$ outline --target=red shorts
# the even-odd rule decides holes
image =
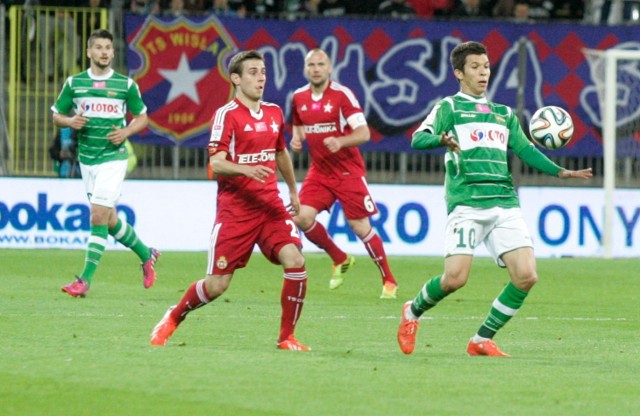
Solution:
[[[281,212],[275,214],[271,213],[259,215],[255,218],[247,221],[234,222],[230,221],[216,222],[213,228],[208,256],[207,274],[219,275],[232,274],[235,270],[246,266],[253,251],[254,245],[258,245],[264,255],[274,264],[279,264],[278,255],[283,246],[293,244],[302,248],[299,232],[291,216],[283,207]]]
[[[299,196],[302,205],[311,206],[319,212],[325,210],[328,212],[337,199],[341,204],[347,219],[358,219],[369,217],[378,212],[377,208],[369,192],[365,177],[356,177],[343,179],[325,178],[319,178],[312,176],[308,176],[304,181]]]

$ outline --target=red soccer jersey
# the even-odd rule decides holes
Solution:
[[[236,98],[216,111],[212,120],[213,124],[209,144],[209,156],[221,151],[227,152],[226,159],[236,164],[263,165],[277,171],[276,153],[285,149],[283,126],[284,118],[280,107],[274,104],[263,102],[259,113],[254,113]],[[277,177],[275,173],[267,178],[264,184],[244,176],[232,176],[218,175],[217,212],[217,222],[228,221],[240,221],[255,217],[257,212],[264,213],[275,209],[280,210],[284,207],[277,186]]]
[[[313,96],[310,84],[295,90],[293,97],[292,112],[294,126],[303,126],[306,140],[308,144],[312,160],[309,176],[319,174],[326,177],[365,176],[365,167],[361,154],[357,147],[348,147],[342,148],[335,154],[330,152],[323,143],[324,138],[332,136],[339,137],[350,133],[351,129],[346,120],[350,117],[363,111],[353,93],[347,88],[336,82],[331,81],[321,97]]]

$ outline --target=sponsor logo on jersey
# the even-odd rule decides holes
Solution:
[[[203,143],[208,138],[212,112],[229,102],[233,96],[233,88],[229,82],[224,66],[224,58],[231,52],[240,48],[214,14],[202,20],[177,19],[164,21],[151,16],[131,40],[128,53],[135,55],[140,62],[137,70],[130,75],[138,84],[143,100],[149,107],[149,138],[157,138],[157,143],[167,140],[180,143],[192,140]],[[215,93],[211,93],[211,86],[215,86]],[[215,138],[216,132],[212,132],[211,137]]]
[[[237,164],[254,164],[259,163],[270,162],[275,161],[275,149],[265,149],[259,153],[245,154],[237,154]]]
[[[467,150],[481,147],[506,150],[508,138],[508,131],[505,127],[495,123],[470,123],[456,126],[456,134],[462,150]]]
[[[318,123],[313,125],[305,125],[304,130],[305,134],[319,134],[334,133],[339,131],[335,123]]]
[[[246,132],[253,131],[253,128],[249,125],[251,124],[246,124],[244,128],[245,133]]]
[[[307,107],[306,104],[302,106],[300,110],[301,111],[307,111]]]
[[[491,111],[489,106],[485,104],[476,104],[476,111],[480,113],[490,113]]]
[[[115,116],[119,117],[124,115],[121,106],[117,105],[111,100],[102,100],[94,98],[90,98],[92,99],[82,101],[79,107],[83,110],[83,114],[90,117],[111,117]]]
[[[266,132],[267,130],[267,126],[265,122],[258,122],[254,124],[256,132]]]
[[[477,129],[472,131],[470,137],[472,141],[477,142],[485,140],[485,141],[498,142],[504,145],[506,137],[505,132],[494,129],[490,129],[484,130]]]
[[[315,102],[311,104],[311,107],[312,111],[316,111],[321,110],[322,106],[323,105],[319,102]]]
[[[461,113],[460,116],[462,118],[475,118],[476,116],[475,114],[471,113]]]
[[[104,81],[94,81],[93,84],[93,88],[99,89],[103,89],[106,88],[106,82]]]

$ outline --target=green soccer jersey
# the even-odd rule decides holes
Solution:
[[[68,77],[55,103],[50,109],[66,116],[72,112],[81,113],[89,119],[86,125],[77,132],[79,161],[84,164],[93,165],[115,160],[125,160],[128,156],[124,142],[116,146],[107,140],[108,133],[113,130],[113,126],[124,128],[126,124],[126,114],[128,109],[135,116],[146,113],[147,109],[141,97],[138,85],[129,77],[119,74],[112,70],[104,76],[93,75],[90,70]]]
[[[557,175],[561,168],[536,149],[523,132],[518,119],[510,107],[490,102],[484,97],[474,97],[460,92],[438,102],[422,124],[413,134],[412,147],[418,149],[432,149],[440,146],[440,136],[444,132],[454,136],[460,147],[460,154],[448,151],[445,156],[446,176],[445,185],[447,209],[450,213],[458,204],[481,208],[502,207],[507,208],[520,206],[517,195],[508,166],[508,149],[512,151],[525,163],[549,175]]]

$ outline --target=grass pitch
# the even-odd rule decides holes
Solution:
[[[164,252],[157,266],[159,278],[154,288],[143,290],[136,257],[132,253],[110,251],[104,257],[88,296],[77,300],[59,291],[81,268],[84,254],[80,251],[0,250],[0,415],[410,415],[640,415],[640,262],[636,259],[622,260],[578,259],[539,259],[539,282],[516,317],[495,337],[498,344],[511,358],[468,357],[465,353],[466,343],[480,325],[508,276],[488,259],[476,258],[469,284],[428,313],[421,324],[415,353],[405,357],[397,346],[395,336],[402,302],[413,297],[425,281],[442,270],[441,258],[391,257],[391,266],[400,283],[398,300],[378,300],[381,287],[377,270],[368,257],[358,257],[356,267],[348,273],[344,286],[332,292],[328,288],[330,261],[325,255],[307,255],[309,279],[306,303],[295,335],[314,350],[308,353],[280,351],[275,348],[280,312],[279,301],[282,271],[255,253],[248,267],[237,272],[229,290],[221,298],[191,314],[163,348],[149,346],[149,334],[168,306],[177,302],[190,283],[202,277],[207,254]]]

